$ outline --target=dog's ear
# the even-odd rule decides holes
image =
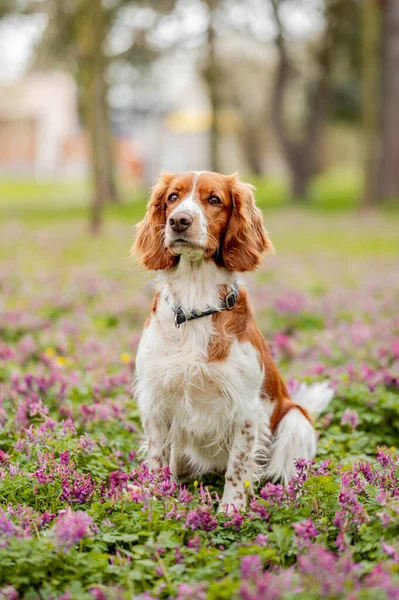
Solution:
[[[158,180],[152,189],[145,217],[137,226],[137,231],[135,241],[132,249],[131,254],[138,256],[140,263],[150,270],[162,270],[170,268],[174,266],[177,259],[168,252],[164,245],[164,236],[166,223],[165,208],[165,197],[168,187],[174,176],[172,173],[162,172]]]
[[[274,247],[264,227],[262,214],[255,204],[254,188],[249,184],[240,182],[235,172],[229,179],[233,207],[231,217],[222,247],[223,262],[226,268],[233,271],[243,272],[254,270],[261,262],[263,253],[268,252],[274,253]]]

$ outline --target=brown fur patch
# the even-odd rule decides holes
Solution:
[[[220,362],[226,360],[229,354],[232,343],[236,340],[240,342],[249,342],[255,347],[258,353],[260,363],[264,368],[265,374],[261,392],[261,398],[270,400],[276,404],[271,420],[271,432],[275,431],[279,423],[292,408],[298,408],[311,423],[311,418],[305,409],[294,404],[290,397],[283,380],[273,360],[267,343],[257,327],[249,300],[245,290],[240,286],[237,304],[233,310],[220,312],[211,316],[216,333],[211,339],[208,348],[208,362]],[[222,290],[221,297],[227,296],[228,290]]]
[[[147,318],[144,324],[144,328],[148,327],[150,323],[151,319],[151,316],[156,313],[156,311],[160,296],[160,292],[156,292],[150,306],[150,313]]]
[[[165,205],[165,195],[173,175],[163,172],[153,189],[149,200],[145,217],[137,226],[137,235],[131,253],[137,255],[141,264],[150,270],[162,270],[170,268],[177,264],[177,259],[171,255],[164,245],[163,240],[164,229],[166,224]]]

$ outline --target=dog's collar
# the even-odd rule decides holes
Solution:
[[[176,328],[180,328],[181,324],[185,323],[185,322],[200,318],[214,314],[224,310],[232,310],[236,306],[239,293],[239,289],[237,283],[234,283],[231,287],[231,292],[220,302],[218,309],[207,309],[202,311],[198,310],[193,310],[189,312],[185,312],[180,304],[175,304],[172,308],[174,315],[174,319]]]

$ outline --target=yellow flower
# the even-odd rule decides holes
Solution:
[[[71,364],[71,359],[67,357],[59,356],[55,359],[57,364],[61,366],[67,366]]]
[[[393,446],[389,449],[393,452],[395,452],[396,451],[396,447],[394,446]]]
[[[197,480],[195,480],[193,485],[194,485],[195,488],[199,487],[197,486],[199,485]]]
[[[55,352],[54,348],[50,347],[48,347],[47,349],[46,347],[45,353],[47,356],[51,358],[55,356]]]
[[[251,485],[249,480],[246,480],[244,483],[244,488],[247,489],[251,486],[249,485]]]
[[[122,353],[120,357],[121,362],[127,364],[131,362],[131,356],[127,353]]]

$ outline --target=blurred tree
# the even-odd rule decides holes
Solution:
[[[7,2],[3,0],[3,2],[0,2],[0,19],[7,15],[10,12],[11,8],[9,5],[9,2]]]
[[[256,0],[215,0],[202,0],[209,14],[204,46],[205,54],[205,66],[201,69],[207,88],[211,114],[210,135],[210,165],[213,170],[222,171],[226,164],[225,158],[222,154],[222,149],[228,135],[234,132],[247,169],[252,173],[259,174],[264,173],[267,123],[264,119],[264,106],[266,91],[258,85],[264,71],[264,54],[260,57],[260,50],[263,44],[255,35],[251,27],[250,19],[242,18],[243,5],[246,14],[255,14],[259,7]],[[258,53],[254,52],[254,46],[258,46]]]
[[[290,172],[292,196],[297,201],[304,201],[308,196],[308,186],[310,178],[319,172],[323,135],[330,113],[330,102],[332,94],[332,82],[333,60],[339,47],[340,27],[347,17],[347,8],[352,2],[345,0],[323,0],[322,12],[323,29],[317,39],[309,45],[311,64],[308,69],[315,74],[304,98],[304,114],[301,125],[295,129],[290,123],[285,111],[288,96],[292,88],[292,83],[298,74],[288,48],[287,37],[281,17],[281,8],[286,0],[270,0],[277,32],[275,40],[278,57],[272,97],[272,118],[275,131]]]
[[[49,21],[39,51],[38,64],[54,63],[66,67],[75,77],[78,84],[83,121],[88,135],[90,163],[94,187],[91,222],[93,231],[97,232],[100,226],[103,206],[109,202],[117,202],[119,198],[115,175],[114,153],[107,97],[106,71],[108,64],[108,58],[105,53],[104,46],[119,2],[107,7],[99,0],[44,0],[40,2],[33,0],[31,4],[33,10],[46,11]]]
[[[380,33],[381,25],[379,0],[363,0],[363,17],[362,28],[363,34],[362,55],[362,107],[364,151],[364,189],[362,202],[364,206],[375,204],[379,197],[378,166],[380,153],[379,144],[381,75],[380,70],[381,60]]]
[[[107,92],[106,73],[107,62],[103,49],[108,30],[110,14],[104,8],[101,0],[79,0],[74,22],[74,35],[79,64],[78,79],[82,95],[84,120],[88,134],[90,146],[92,171],[94,184],[94,195],[92,215],[92,231],[97,232],[101,224],[102,208],[105,203],[118,201],[118,197],[115,176],[115,160],[112,145],[113,143],[109,113],[106,97]]]
[[[383,63],[382,116],[381,146],[380,165],[378,171],[378,186],[376,199],[399,202],[399,0],[380,0],[383,10],[382,59]]]
[[[217,51],[217,16],[222,4],[221,0],[204,0],[208,10],[208,23],[206,35],[206,62],[203,74],[207,85],[210,107],[210,156],[209,160],[211,170],[217,172],[221,171],[221,167],[219,157],[219,125],[218,120],[220,116],[221,108],[220,88],[221,74]]]
[[[340,122],[345,124],[358,126],[361,120],[362,95],[361,91],[362,77],[362,38],[363,26],[362,3],[357,0],[347,0],[346,4],[340,6],[339,19],[336,32],[336,46],[331,77],[331,89],[330,122],[335,123]]]
[[[237,133],[240,146],[249,172],[256,175],[262,175],[265,171],[265,159],[267,151],[268,125],[268,120],[264,119],[264,108],[266,92],[266,86],[258,87],[264,73],[264,64],[256,62],[254,58],[247,59],[243,57],[235,63],[234,72],[229,74],[229,81],[225,83],[231,94],[232,101],[240,116],[240,123]]]
[[[397,133],[399,126],[399,3],[395,0],[365,0],[363,6],[364,25],[363,62],[363,110],[364,138],[366,151],[365,162],[365,183],[363,197],[363,206],[376,205],[385,200],[399,202],[399,138]]]
[[[69,0],[30,0],[33,10],[46,11],[49,21],[44,37],[39,58],[46,61],[51,60],[64,65],[74,74],[79,88],[83,120],[88,134],[90,150],[92,176],[94,184],[94,193],[92,205],[91,225],[94,233],[100,230],[104,205],[109,202],[117,202],[119,198],[117,190],[115,171],[115,160],[109,108],[107,100],[108,88],[107,73],[109,65],[117,59],[123,58],[132,62],[150,60],[157,54],[148,39],[148,28],[126,23],[125,27],[131,29],[130,42],[123,51],[113,53],[108,47],[115,23],[121,16],[122,11],[128,8],[141,8],[148,6],[162,14],[171,10],[175,4],[173,0]]]

